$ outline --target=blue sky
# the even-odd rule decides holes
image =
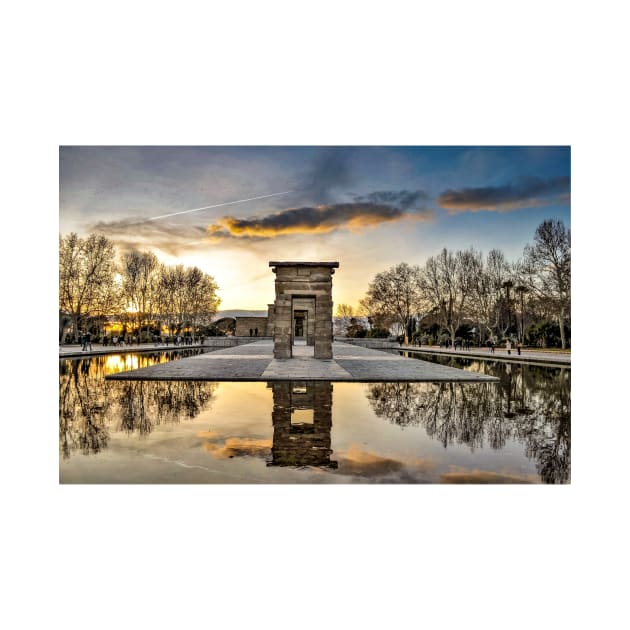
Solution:
[[[472,246],[485,252],[499,246],[512,261],[520,257],[540,221],[549,218],[560,219],[570,227],[570,147],[175,147],[84,147],[60,147],[60,232],[103,233],[115,241],[121,252],[133,248],[154,251],[165,263],[195,264],[217,279],[224,308],[262,308],[273,300],[273,275],[268,266],[268,260],[339,260],[340,267],[335,276],[334,301],[356,305],[376,272],[403,261],[419,265],[442,248],[459,249]],[[156,219],[160,216],[266,195],[276,196]]]

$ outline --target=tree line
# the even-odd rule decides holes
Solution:
[[[92,330],[98,333],[104,323],[110,318],[118,320],[126,331],[135,331],[140,338],[148,338],[153,334],[160,334],[162,326],[166,326],[171,334],[176,334],[188,327],[194,335],[199,326],[208,326],[219,305],[218,287],[213,277],[194,266],[161,264],[151,251],[134,251],[119,253],[112,242],[104,236],[92,234],[83,239],[74,233],[59,237],[59,284],[60,342],[65,338],[66,330],[70,327],[73,341],[77,343],[80,330]]]
[[[397,323],[406,343],[423,338],[433,342],[444,338],[452,343],[458,338],[470,338],[479,343],[515,338],[529,345],[569,347],[570,341],[571,273],[571,255],[570,232],[561,221],[549,219],[542,222],[536,229],[532,243],[525,246],[521,259],[509,262],[500,249],[492,249],[486,256],[474,249],[451,251],[444,247],[438,255],[429,257],[423,267],[402,263],[375,275],[355,314],[367,318],[369,329],[362,325],[349,305],[341,304],[336,311],[344,331],[349,336],[377,336]]]

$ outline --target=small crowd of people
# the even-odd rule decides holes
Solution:
[[[460,349],[469,351],[473,347],[473,343],[469,340],[465,339],[461,339],[457,338],[453,344],[450,340],[440,340],[439,344],[440,348],[444,347],[446,349],[452,348],[454,350]]]
[[[154,335],[153,340],[155,346],[165,344],[169,347],[171,340],[174,346],[193,345],[194,340],[192,336],[186,335],[185,336],[179,335],[172,337],[167,336],[165,337]],[[203,343],[203,336],[197,339],[198,342]]]
[[[127,341],[123,336],[111,336],[111,341],[107,335],[103,337],[103,346],[107,346],[110,345],[118,347],[123,347],[128,344],[134,343],[134,337],[130,337]]]
[[[153,335],[154,346],[164,345],[168,346],[172,342],[174,346],[192,346],[194,342],[194,338],[189,335],[165,336]],[[138,341],[138,337],[134,335],[130,335],[126,337],[122,335],[104,335],[102,342],[104,347],[112,346],[119,347],[124,347],[128,345],[135,345]],[[88,331],[80,331],[79,336],[79,341],[82,351],[92,351],[92,334]],[[205,337],[198,337],[196,341],[203,344]]]
[[[508,339],[505,345],[508,355],[510,355],[514,345],[520,357],[523,345],[521,341],[517,341],[516,344],[513,344],[512,340]],[[495,343],[490,338],[487,342],[488,349],[493,355],[495,352]]]
[[[80,333],[79,340],[82,347],[82,351],[88,351],[88,345],[89,347],[89,351],[92,351],[91,335],[88,330],[88,332],[84,332]]]
[[[438,342],[440,348],[456,350],[469,351],[474,347],[474,343],[470,340],[457,338],[454,343],[449,339],[442,339]],[[520,340],[515,342],[509,339],[505,342],[505,346],[508,355],[512,355],[512,350],[516,348],[517,355],[521,356],[523,345]],[[492,339],[488,339],[486,345],[488,350],[491,354],[495,354],[496,343]],[[418,340],[414,339],[412,345],[422,346]]]

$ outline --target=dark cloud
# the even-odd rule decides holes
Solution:
[[[421,190],[410,191],[406,190],[400,191],[376,191],[367,195],[354,197],[356,202],[383,203],[393,205],[405,209],[411,208],[417,205],[418,202],[425,201],[429,198],[427,193]]]
[[[425,208],[411,207],[428,196],[421,190],[403,191],[378,191],[356,198],[354,202],[297,207],[269,213],[263,217],[243,218],[224,216],[206,227],[164,220],[154,220],[135,217],[122,220],[96,222],[88,226],[89,231],[105,235],[115,241],[122,251],[153,247],[175,256],[197,245],[229,239],[242,239],[251,241],[262,241],[279,236],[306,234],[326,234],[343,228],[355,232],[381,224],[407,219],[426,222],[432,220],[432,212]]]
[[[292,208],[262,217],[247,219],[239,219],[229,216],[223,217],[213,225],[207,226],[211,236],[218,239],[233,237],[262,239],[294,234],[313,234],[328,233],[341,228],[357,231],[380,224],[405,219],[413,219],[421,221],[430,221],[432,216],[430,211],[408,211],[391,205],[371,203],[342,203],[313,207]]]
[[[297,184],[294,189],[300,200],[310,202],[316,205],[325,204],[332,201],[336,190],[350,185],[353,180],[350,164],[350,158],[353,150],[346,148],[331,148],[322,149],[315,159],[311,168],[299,178]]]
[[[521,208],[541,206],[559,202],[567,203],[570,193],[570,176],[545,179],[534,177],[524,177],[502,186],[493,186],[444,191],[438,198],[438,204],[453,214],[461,212],[485,210],[492,211],[507,211]]]

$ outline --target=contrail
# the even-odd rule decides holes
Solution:
[[[285,191],[283,192],[276,193],[240,200],[211,205],[183,211],[166,214],[145,219],[142,221],[151,221],[165,218],[199,211],[214,208],[225,206],[232,205],[265,198],[287,194],[294,191]]]

